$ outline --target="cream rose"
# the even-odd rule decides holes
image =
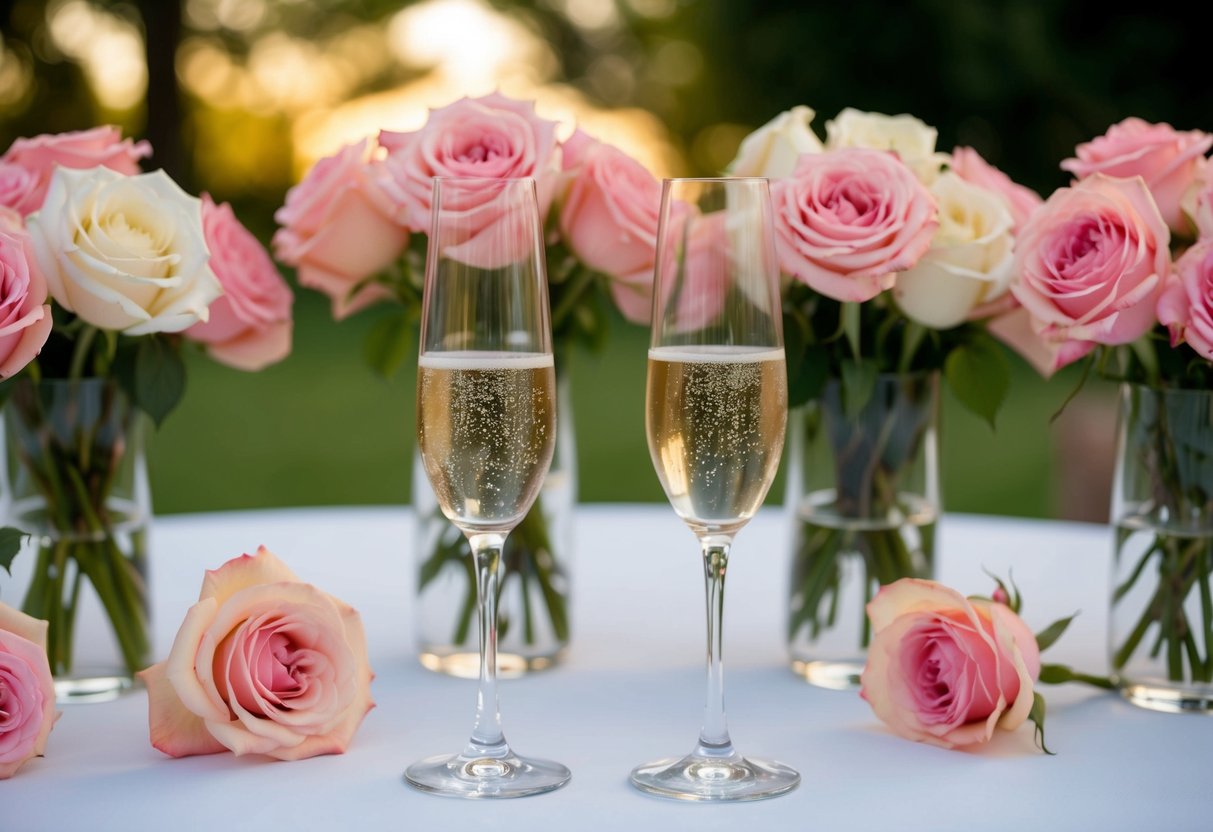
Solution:
[[[827,140],[824,147],[829,150],[852,147],[893,151],[925,184],[930,184],[949,159],[949,155],[936,152],[937,130],[913,116],[906,114],[892,116],[846,108],[834,119],[826,123]]]
[[[737,155],[728,167],[729,175],[779,178],[791,175],[801,154],[823,152],[822,143],[810,127],[816,112],[809,107],[801,105],[779,114],[773,119],[747,136],[742,142]]]
[[[42,209],[28,218],[28,229],[36,256],[52,296],[64,308],[97,327],[137,335],[159,332],[178,332],[208,318],[208,305],[222,294],[221,286],[209,267],[199,200],[188,195],[162,171],[129,177],[103,167],[86,170],[56,169]]]
[[[188,611],[166,661],[152,666],[139,674],[148,687],[150,739],[155,748],[176,757],[232,751],[237,754],[259,754],[290,760],[344,752],[367,712],[373,707],[369,689],[372,678],[364,630],[358,613],[339,600],[299,580],[277,557],[262,547],[255,556],[243,555],[206,574],[198,603]]]
[[[1007,293],[1012,275],[1014,221],[1005,201],[996,193],[968,183],[954,173],[949,172],[941,175],[929,188],[938,205],[939,224],[927,253],[911,268],[898,275],[893,291],[898,305],[908,317],[930,328],[945,329],[960,325],[978,305],[991,302]]]

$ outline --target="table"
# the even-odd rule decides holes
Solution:
[[[410,513],[400,508],[297,509],[158,517],[151,541],[157,655],[163,657],[206,569],[265,543],[301,576],[359,608],[368,630],[376,703],[347,754],[292,763],[220,755],[171,761],[147,744],[145,693],[139,691],[112,703],[67,707],[50,738],[47,758],[31,761],[14,779],[0,783],[0,831],[99,829],[143,830],[474,829],[645,830],[649,829],[876,830],[1001,829],[1201,830],[1213,827],[1213,719],[1141,711],[1112,694],[1075,686],[1047,687],[1049,758],[1034,749],[1030,724],[974,752],[950,752],[896,738],[855,694],[811,688],[786,669],[782,635],[788,524],[778,509],[764,510],[738,538],[728,580],[725,653],[727,701],[734,741],[744,753],[773,757],[796,767],[804,778],[799,790],[774,800],[732,805],[675,803],[639,794],[626,783],[632,765],[691,749],[702,708],[704,633],[701,569],[693,538],[666,506],[595,505],[578,508],[573,649],[559,669],[501,684],[506,734],[520,751],[563,761],[574,771],[571,785],[555,793],[511,801],[459,801],[416,793],[400,780],[404,765],[420,757],[459,749],[470,729],[476,685],[422,670],[413,656],[409,608],[413,582]],[[1110,533],[1104,526],[950,515],[941,523],[940,579],[970,594],[991,590],[982,568],[1005,575],[1011,567],[1026,599],[1023,615],[1034,630],[1079,608],[1083,613],[1046,658],[1103,673]]]

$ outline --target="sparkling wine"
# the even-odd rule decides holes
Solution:
[[[676,512],[695,532],[734,532],[752,516],[765,496],[777,468],[785,435],[787,400],[785,360],[782,348],[687,346],[650,349],[646,408],[649,449],[659,478]]]
[[[555,434],[555,385],[553,357],[549,354],[497,352],[429,352],[419,358],[418,397],[418,438],[422,459],[442,510],[453,523],[467,531],[509,531],[520,521],[537,496],[553,454]]]

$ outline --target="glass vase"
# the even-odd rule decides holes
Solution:
[[[1109,627],[1111,674],[1124,696],[1133,703],[1154,710],[1207,712],[1213,709],[1213,390],[1159,390],[1139,385],[1123,385],[1121,397],[1119,441],[1111,511],[1115,532]]]
[[[835,689],[857,689],[871,635],[865,608],[880,586],[905,577],[933,577],[936,523],[939,515],[938,442],[939,382],[938,373],[880,374],[867,401],[849,407],[838,379],[829,380],[820,398],[794,410],[789,425],[789,465],[785,505],[792,517],[792,549],[787,635],[792,670],[814,685]]]
[[[144,420],[113,379],[33,380],[23,377],[15,381],[3,407],[7,524],[29,534],[14,562],[11,577],[0,572],[0,600],[48,623],[48,654],[60,702],[109,700],[133,686],[135,674],[150,662],[149,600],[147,590],[147,534],[152,511],[144,455]]]
[[[510,678],[549,668],[559,662],[570,640],[570,579],[574,546],[573,516],[577,498],[577,468],[570,385],[559,356],[557,362],[557,438],[551,466],[541,491],[528,514],[507,538],[501,559],[498,604],[498,677]],[[468,541],[443,515],[418,456],[415,452],[412,483],[416,530],[415,536],[416,578],[415,620],[419,661],[428,669],[464,678],[477,678],[479,670],[478,634],[476,627],[476,578]]]

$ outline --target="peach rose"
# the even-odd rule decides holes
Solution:
[[[1176,277],[1169,281],[1160,298],[1157,311],[1159,322],[1170,328],[1172,347],[1184,342],[1206,359],[1213,361],[1213,236],[1190,247],[1176,263]]]
[[[22,230],[12,228],[0,216],[0,379],[10,378],[27,365],[38,355],[50,334],[53,322],[46,283],[37,265],[28,238]]]
[[[23,764],[33,757],[44,755],[48,737],[56,720],[54,683],[46,653],[48,624],[0,603],[0,780],[12,777]]]
[[[618,307],[629,320],[638,323],[648,323],[661,191],[661,185],[644,167],[623,152],[608,144],[600,143],[580,153],[583,161],[572,182],[560,210],[559,224],[562,238],[581,263],[611,277],[611,293]]]
[[[1105,134],[1076,148],[1076,157],[1063,161],[1060,167],[1081,179],[1096,173],[1118,178],[1142,177],[1168,226],[1179,234],[1188,230],[1180,206],[1185,192],[1193,183],[1204,162],[1203,156],[1213,145],[1213,135],[1198,131],[1178,132],[1168,124],[1152,124],[1138,118],[1129,118],[1111,126]]]
[[[802,155],[792,176],[773,183],[772,192],[777,246],[782,269],[824,295],[843,302],[866,301],[892,286],[897,272],[913,267],[930,246],[937,223],[936,201],[915,176],[893,153],[861,148],[846,148],[819,154]]]
[[[207,193],[202,195],[202,222],[207,245],[211,255],[209,265],[223,288],[223,295],[210,305],[208,321],[196,324],[185,331],[186,337],[205,345],[208,353],[215,359],[238,369],[255,371],[285,358],[290,353],[292,325],[291,313],[292,293],[262,245],[238,220],[229,204],[216,205]]]
[[[125,175],[140,173],[139,160],[151,155],[152,149],[147,141],[134,142],[122,138],[120,129],[113,126],[101,126],[92,129],[16,139],[0,159],[0,165],[15,165],[28,172],[33,182],[14,188],[14,174],[0,174],[0,204],[14,208],[24,216],[41,208],[56,166],[75,169],[84,169],[103,166]]]
[[[392,218],[396,208],[379,184],[381,161],[376,159],[370,139],[343,147],[337,154],[320,160],[286,196],[285,203],[274,215],[281,227],[271,240],[277,259],[296,268],[300,285],[321,291],[332,299],[334,317],[340,319],[389,296],[388,289],[374,283],[360,284],[399,259],[409,239],[408,231]]]
[[[541,219],[545,222],[556,188],[561,167],[556,137],[556,124],[535,115],[533,103],[511,99],[497,92],[477,99],[464,98],[432,112],[421,130],[408,133],[382,132],[378,140],[388,151],[384,172],[385,187],[398,207],[397,219],[414,232],[429,232],[431,223],[432,179],[438,177],[494,179],[535,178]]]
[[[1100,344],[1112,345],[1128,343],[1145,334],[1156,322],[1155,309],[1170,267],[1169,232],[1142,179],[1113,179],[1098,173],[1067,188],[1058,189],[1032,216],[1017,236],[1011,292],[1026,311],[1042,349],[1027,356],[1045,376],[1080,358]],[[1012,347],[1018,346],[1014,339],[1007,339]]]
[[[255,556],[243,555],[206,574],[199,602],[189,610],[166,660],[139,673],[148,688],[150,737],[153,746],[174,758],[230,750],[237,754],[259,754],[290,760],[344,752],[367,712],[373,707],[369,689],[372,677],[362,623],[357,613],[345,603],[302,582],[274,555],[262,547]]]
[[[947,748],[987,742],[995,729],[1014,730],[1028,718],[1033,702],[1034,684],[1040,673],[1040,656],[1035,638],[1023,621],[1005,604],[967,599],[957,592],[932,581],[906,578],[882,587],[866,608],[874,632],[861,682],[861,694],[879,718],[899,736]]]
[[[966,182],[997,193],[1006,203],[1011,213],[1014,223],[1013,230],[1017,230],[1024,225],[1031,213],[1044,202],[1035,191],[1016,183],[1000,170],[991,165],[972,148],[958,147],[954,149],[949,165],[951,169]]]

